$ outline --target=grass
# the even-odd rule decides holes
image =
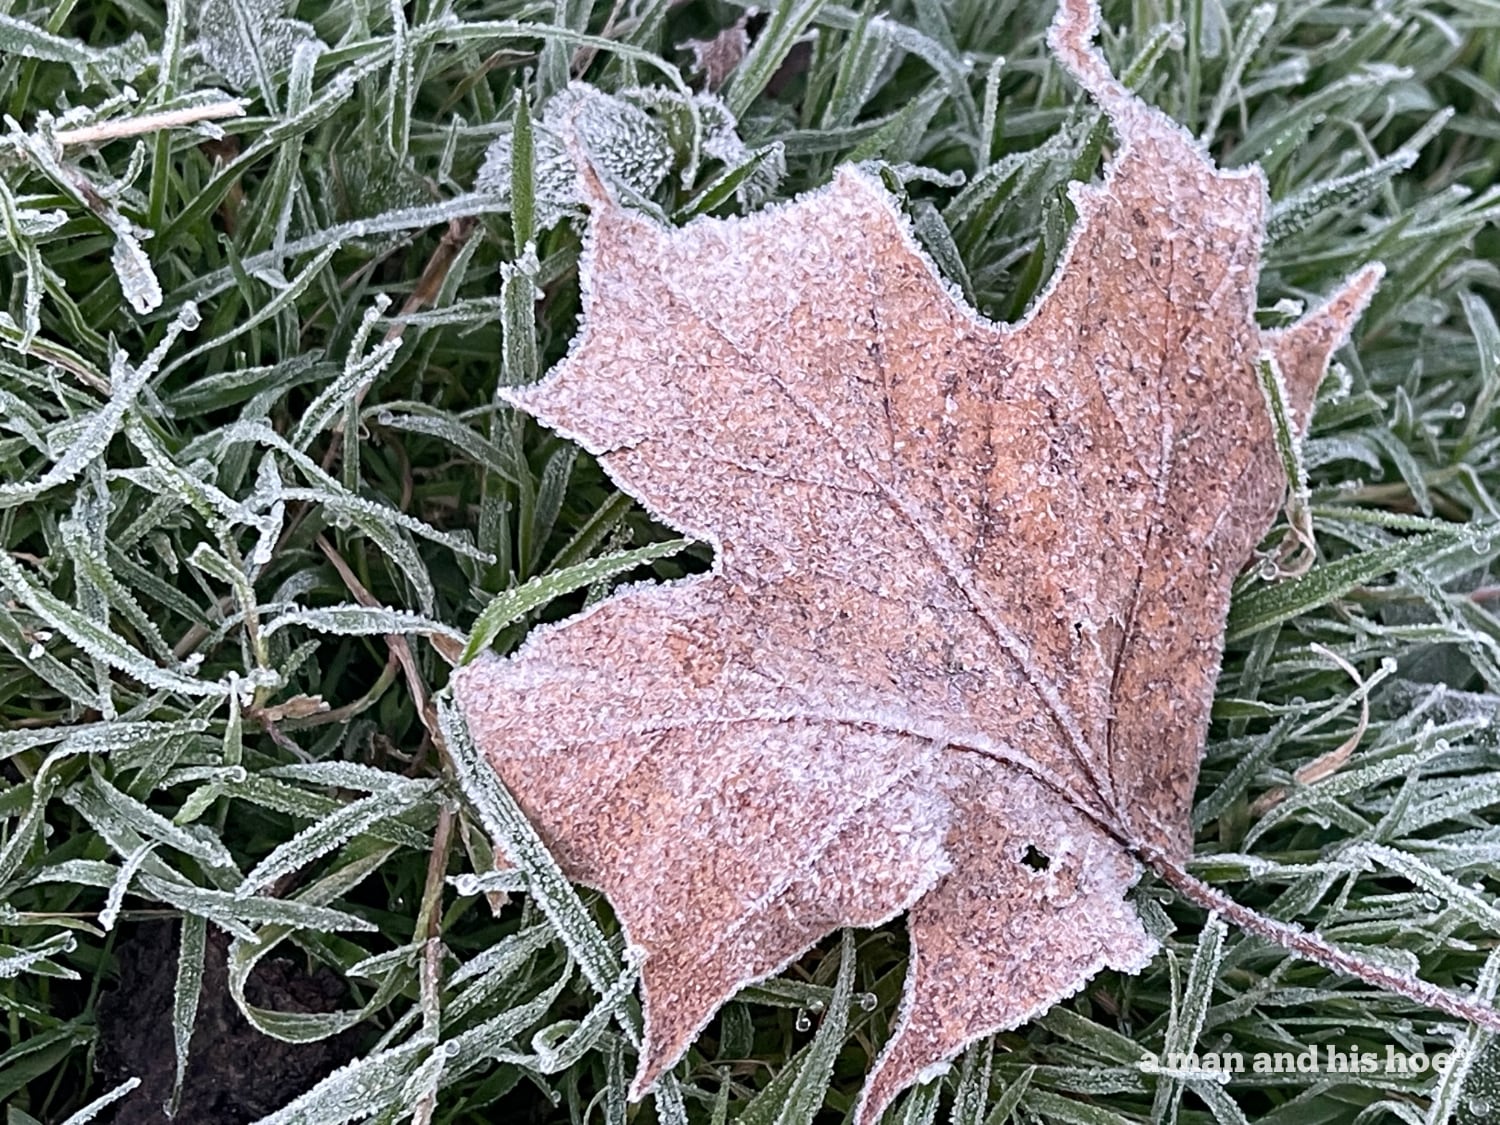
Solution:
[[[275,1121],[835,1121],[850,1105],[892,1018],[904,968],[901,926],[843,937],[727,1006],[656,1099],[627,1110],[634,1001],[608,906],[562,882],[500,789],[474,768],[440,690],[459,645],[512,647],[535,621],[565,616],[634,566],[668,578],[708,563],[630,506],[584,454],[495,404],[497,386],[531,381],[565,350],[577,317],[578,216],[549,167],[548,118],[573,77],[609,92],[597,142],[665,218],[731,213],[823,183],[843,160],[874,160],[942,268],[990,316],[1018,316],[1053,269],[1071,221],[1063,185],[1096,172],[1107,137],[1041,47],[1050,7],[1005,0],[787,1],[752,21],[753,45],[713,107],[690,101],[685,40],[710,37],[742,14],[732,3],[354,2],[19,0],[0,14],[0,544],[0,1093],[10,1124],[91,1120],[112,1089],[95,1070],[98,1000],[117,972],[117,946],[145,920],[168,918],[182,931],[173,1025],[181,1056],[198,1006],[205,934],[231,934],[230,987],[258,1028],[290,1041],[356,1029],[360,1058]],[[1107,5],[1106,53],[1135,87],[1204,138],[1222,164],[1262,163],[1276,201],[1261,296],[1269,323],[1373,258],[1390,273],[1322,398],[1305,450],[1320,561],[1296,582],[1242,580],[1196,809],[1197,873],[1258,908],[1446,983],[1493,996],[1500,979],[1497,579],[1500,236],[1500,7],[1491,0],[1395,0],[1379,5],[1138,0]],[[1500,1108],[1500,1057],[1480,1036],[1221,927],[1149,883],[1135,897],[1167,949],[1140,977],[1105,976],[1034,1023],[979,1046],[894,1112],[901,1122],[1484,1123]],[[1293,1051],[1325,1047],[1465,1052],[1443,1076],[1275,1074],[1220,1083],[1199,1069],[1142,1069],[1143,1053]],[[268,955],[333,971],[348,987],[338,1013],[275,1012],[244,1001],[245,980]],[[67,130],[218,102],[243,96],[243,117],[68,144]],[[1315,785],[1296,773],[1347,741],[1368,700],[1369,717],[1351,761]],[[526,893],[490,859],[495,837],[528,856]]]

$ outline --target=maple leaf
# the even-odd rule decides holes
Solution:
[[[639,1097],[740,987],[778,972],[839,926],[875,926],[909,911],[912,959],[897,1025],[867,1084],[855,1120],[870,1123],[895,1095],[978,1038],[1032,1019],[1106,967],[1137,972],[1157,949],[1125,897],[1147,861],[1186,886],[1190,807],[1220,658],[1231,584],[1271,524],[1287,489],[1258,365],[1272,361],[1295,426],[1305,428],[1320,378],[1381,276],[1372,265],[1291,328],[1263,332],[1253,318],[1268,191],[1258,168],[1221,172],[1181,128],[1125,91],[1091,45],[1097,14],[1090,0],[1064,0],[1048,42],[1109,118],[1119,143],[1100,185],[1071,187],[1079,220],[1052,283],[1019,325],[992,324],[967,307],[919,248],[898,206],[870,175],[846,167],[828,187],[752,217],[665,228],[618,205],[586,164],[579,175],[593,214],[581,270],[586,317],[571,353],[545,380],[511,401],[593,452],[616,482],[663,520],[715,545],[714,571],[667,586],[634,586],[561,625],[540,628],[513,658],[485,657],[454,674],[455,694],[478,744],[571,878],[604,891],[641,956],[646,1031],[632,1095]]]

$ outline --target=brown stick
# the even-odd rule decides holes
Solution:
[[[60,130],[53,134],[53,139],[62,146],[92,144],[195,124],[203,121],[245,116],[245,105],[244,101],[232,100],[145,115],[138,117],[108,121],[74,129]]]

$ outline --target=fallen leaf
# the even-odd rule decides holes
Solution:
[[[618,205],[588,168],[580,175],[593,215],[581,271],[586,317],[570,355],[538,386],[514,392],[513,402],[596,454],[614,480],[666,522],[714,544],[714,571],[670,585],[636,585],[561,625],[540,628],[513,658],[484,657],[454,675],[455,693],[475,738],[571,878],[605,892],[642,957],[646,1033],[632,1095],[640,1096],[739,988],[777,972],[839,926],[875,926],[909,910],[912,962],[896,1027],[867,1084],[855,1119],[862,1124],[976,1038],[1029,1021],[1107,967],[1137,972],[1157,949],[1124,896],[1147,861],[1172,867],[1190,855],[1189,811],[1220,658],[1231,584],[1269,527],[1287,489],[1256,364],[1274,358],[1295,425],[1305,427],[1318,382],[1381,275],[1370,266],[1292,328],[1262,332],[1253,315],[1268,193],[1258,168],[1220,172],[1183,129],[1124,90],[1091,45],[1097,15],[1089,0],[1064,0],[1049,40],[1055,53],[1109,116],[1119,144],[1100,185],[1070,189],[1079,220],[1053,282],[1021,324],[995,325],[968,308],[921,251],[899,207],[870,175],[846,167],[828,187],[752,217],[667,229]]]
[[[687,39],[681,46],[691,52],[693,57],[692,71],[702,76],[705,89],[716,92],[723,87],[731,74],[747,54],[750,42],[747,26],[750,13],[746,12],[732,25],[723,29],[707,40]]]
[[[252,707],[248,709],[251,717],[260,721],[270,723],[279,723],[287,721],[307,718],[329,711],[329,705],[321,696],[315,695],[299,694],[281,702],[263,707]]]

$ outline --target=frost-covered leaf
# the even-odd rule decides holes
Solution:
[[[620,92],[620,96],[648,110],[667,132],[674,148],[687,151],[701,150],[703,155],[724,165],[723,176],[734,178],[734,196],[743,209],[752,209],[764,203],[778,188],[785,173],[785,153],[780,141],[754,150],[742,141],[734,115],[721,99],[711,94],[698,94],[688,97],[678,91],[663,87],[644,87]]]
[[[551,227],[582,206],[575,166],[568,153],[569,140],[574,137],[613,188],[628,197],[649,197],[661,185],[671,167],[672,156],[664,132],[638,105],[582,84],[574,84],[551,98],[533,125],[535,223],[540,231]],[[512,137],[507,134],[497,139],[488,150],[475,182],[476,191],[508,199],[512,187]]]
[[[134,366],[121,363],[108,401],[85,419],[59,450],[54,464],[33,482],[0,482],[0,509],[33,500],[47,490],[75,479],[84,468],[102,454],[154,371],[147,365]]]
[[[288,67],[298,47],[305,43],[319,44],[311,24],[286,17],[287,0],[205,0],[197,9],[198,50],[205,62],[239,90],[259,89],[268,94],[274,88],[273,75]]]
[[[175,1067],[171,1098],[174,1111],[180,1095],[188,1064],[190,1047],[197,1016],[202,988],[206,950],[207,924],[202,916],[186,915],[181,919],[177,970],[173,992],[172,1021]]]
[[[390,608],[347,605],[317,609],[295,609],[279,615],[265,625],[264,634],[269,635],[283,628],[294,625],[342,636],[393,634],[413,634],[446,637],[460,641],[464,639],[462,634],[438,621],[411,612]]]
[[[853,992],[855,948],[852,934],[846,930],[840,942],[839,973],[831,996],[824,1008],[818,1030],[811,1043],[794,1057],[772,1082],[767,1085],[736,1119],[738,1125],[810,1125],[823,1105],[838,1054],[842,1048]]]
[[[75,39],[53,34],[37,24],[0,13],[0,54],[26,59],[51,61],[70,65],[80,82],[96,76],[129,81],[157,60],[142,35],[134,34],[118,45],[104,49],[93,48]]]
[[[292,433],[290,441],[295,448],[304,452],[317,435],[347,409],[350,402],[361,399],[374,380],[388,368],[402,344],[402,337],[386,338],[367,353],[366,344],[378,320],[390,306],[390,298],[381,294],[365,312],[350,347],[342,375],[323,389],[302,415]]]
[[[373,931],[376,927],[364,919],[344,911],[294,900],[265,897],[241,897],[233,894],[142,875],[142,884],[151,894],[187,912],[200,915],[243,939],[254,938],[250,926],[276,925],[322,932],[345,930],[352,931]]]
[[[432,1042],[418,1038],[359,1059],[335,1071],[307,1092],[273,1113],[259,1118],[255,1125],[341,1125],[345,1122],[367,1119],[370,1106],[396,1102],[395,1095],[416,1072],[424,1057],[434,1046]]]
[[[145,314],[156,310],[162,303],[163,293],[150,259],[138,239],[138,233],[135,229],[123,227],[116,231],[116,238],[111,257],[111,261],[120,284],[122,294],[137,314]]]
[[[608,895],[642,961],[646,1032],[634,1094],[658,1080],[729,996],[784,966],[838,926],[874,926],[908,910],[913,953],[902,1009],[854,1116],[869,1125],[895,1096],[978,1038],[1033,1018],[1106,967],[1139,971],[1157,946],[1124,896],[1146,861],[1166,876],[1190,853],[1189,810],[1221,653],[1231,585],[1273,520],[1287,488],[1258,364],[1274,360],[1291,430],[1305,430],[1317,384],[1381,274],[1367,267],[1319,309],[1284,331],[1262,331],[1254,313],[1268,202],[1259,170],[1219,172],[1189,135],[1118,83],[1090,43],[1097,14],[1088,0],[1064,0],[1050,38],[1055,53],[1105,111],[1120,143],[1100,186],[1070,189],[1079,220],[1050,287],[1020,325],[994,325],[965,305],[923,252],[898,205],[872,175],[845,168],[830,186],[760,216],[667,229],[628,206],[613,175],[587,166],[577,179],[590,205],[581,336],[546,381],[504,396],[582,446],[661,519],[717,547],[714,572],[664,587],[639,586],[533,635],[513,658],[484,657],[455,673],[455,692],[475,741],[504,781],[490,807],[514,797],[565,874]],[[493,825],[515,843],[515,823],[497,813]],[[911,1103],[930,1115],[935,1087]]]
[[[303,830],[276,848],[247,875],[242,885],[244,893],[250,893],[334,850],[376,823],[399,816],[430,797],[435,784],[428,781],[406,781],[400,786],[377,792],[343,806],[335,812]]]
[[[475,621],[463,652],[463,660],[469,660],[489,647],[502,630],[534,609],[575,590],[602,581],[661,558],[669,557],[687,546],[686,541],[676,540],[599,557],[536,577],[521,586],[501,592],[491,600]]]
[[[131,855],[126,857],[109,889],[104,908],[99,912],[98,925],[107,932],[112,929],[122,906],[124,896],[129,890],[133,879],[147,859],[157,846],[156,841],[147,841],[139,846]]]
[[[692,71],[702,77],[704,84],[709,91],[716,91],[722,88],[734,70],[744,58],[749,48],[750,38],[747,30],[748,12],[707,40],[689,39],[680,45],[692,55]]]
[[[61,1125],[86,1125],[97,1120],[99,1113],[137,1088],[142,1080],[133,1076],[88,1103],[63,1121]]]
[[[0,944],[0,979],[8,979],[24,973],[34,973],[62,979],[76,980],[79,976],[71,970],[62,969],[50,961],[52,957],[70,952],[76,947],[76,940],[72,934],[64,932],[54,935],[33,946],[19,947],[7,944]]]
[[[107,628],[91,620],[77,609],[65,603],[29,579],[19,565],[4,552],[0,552],[0,584],[50,628],[54,629],[101,663],[116,668],[149,686],[166,690],[177,690],[193,696],[223,696],[228,689],[222,684],[195,680],[173,669],[164,669]]]
[[[67,222],[67,213],[57,209],[43,211],[31,208],[17,207],[12,216],[7,216],[7,229],[0,229],[0,234],[6,235],[7,243],[0,243],[7,252],[15,252],[21,243],[52,233]]]
[[[67,793],[68,799],[79,806],[95,810],[97,815],[108,818],[117,831],[127,831],[181,852],[212,868],[234,869],[233,857],[220,841],[207,831],[196,827],[179,827],[134,797],[113,785],[96,770]],[[125,869],[146,867],[147,871],[158,865],[146,866],[150,859],[149,850],[143,853],[138,846],[129,850]]]

